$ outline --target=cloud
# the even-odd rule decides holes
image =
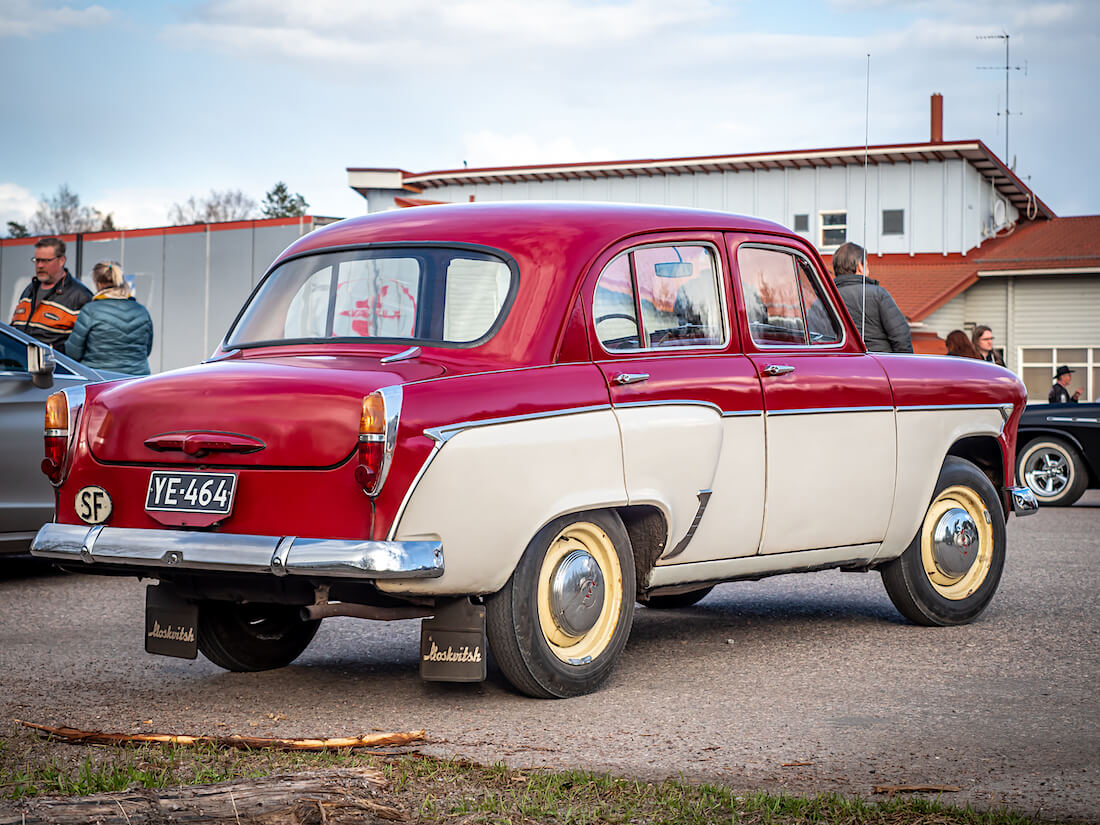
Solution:
[[[361,2],[357,0],[320,0],[306,4],[293,4],[277,0],[217,0],[195,9],[186,20],[163,29],[165,39],[232,52],[244,52],[293,60],[323,61],[341,65],[377,65],[406,68],[411,64],[462,66],[494,60],[494,55],[541,47],[572,50],[608,48],[680,29],[701,26],[727,13],[715,0],[683,0],[672,4],[656,0],[620,0],[593,4],[579,0],[528,0],[520,5],[509,0],[459,0],[441,5],[434,0],[406,0],[400,3]]]
[[[26,225],[37,208],[38,200],[26,189],[14,183],[0,183],[0,234],[7,235],[7,221],[13,221]]]
[[[69,6],[52,7],[43,9],[29,0],[0,0],[0,37],[10,36],[25,37],[48,34],[58,29],[71,28],[92,28],[108,24],[113,18],[113,13],[98,5],[92,5],[82,8],[73,8]]]
[[[612,158],[613,154],[608,148],[596,145],[579,146],[572,139],[564,137],[540,138],[527,134],[504,134],[483,130],[463,136],[464,160],[472,167],[578,162]]]

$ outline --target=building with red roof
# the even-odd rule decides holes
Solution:
[[[952,330],[989,326],[1007,365],[1022,376],[1032,397],[1044,401],[1056,366],[1066,363],[1076,370],[1074,383],[1091,399],[1100,395],[1100,216],[1059,217],[982,141],[943,141],[942,96],[932,95],[930,140],[923,143],[677,158],[532,165],[414,172],[394,168],[348,167],[348,185],[366,199],[368,212],[430,204],[493,200],[591,200],[678,205],[752,214],[782,223],[813,242],[827,262],[839,244],[852,240],[868,249],[870,274],[891,292],[911,325],[917,352],[944,353],[944,337]]]

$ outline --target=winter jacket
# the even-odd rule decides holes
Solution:
[[[137,375],[146,375],[150,373],[148,358],[153,342],[153,328],[151,319],[146,309],[132,297],[126,298],[105,297],[102,293],[81,310],[66,346],[66,354],[90,367]]]
[[[66,268],[63,276],[53,287],[43,288],[37,277],[24,289],[14,310],[11,325],[61,352],[66,353],[66,341],[74,327],[75,322],[82,307],[92,300],[92,292],[83,284],[72,277]]]
[[[863,275],[845,274],[835,277],[836,285],[857,329],[862,329],[865,344],[868,350],[874,352],[913,352],[909,325],[888,291],[872,278],[866,278],[866,320],[861,311],[861,303],[864,299]]]

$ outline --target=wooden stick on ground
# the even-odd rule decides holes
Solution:
[[[426,730],[371,734],[355,737],[327,738],[276,738],[233,735],[225,736],[199,736],[153,733],[110,733],[83,730],[67,727],[53,727],[15,720],[24,726],[70,743],[114,744],[135,743],[156,743],[188,746],[202,744],[224,747],[259,749],[263,748],[293,751],[308,750],[347,749],[401,745],[426,740]]]
[[[879,794],[885,793],[892,797],[896,793],[919,792],[958,792],[962,787],[950,785],[937,785],[933,784],[927,785],[913,784],[915,785],[880,785],[874,786],[874,793]]]

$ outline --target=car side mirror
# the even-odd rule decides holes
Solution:
[[[31,374],[34,385],[39,388],[47,389],[53,386],[53,375],[56,365],[56,358],[52,347],[45,347],[31,343],[27,345],[27,353],[28,369]]]

